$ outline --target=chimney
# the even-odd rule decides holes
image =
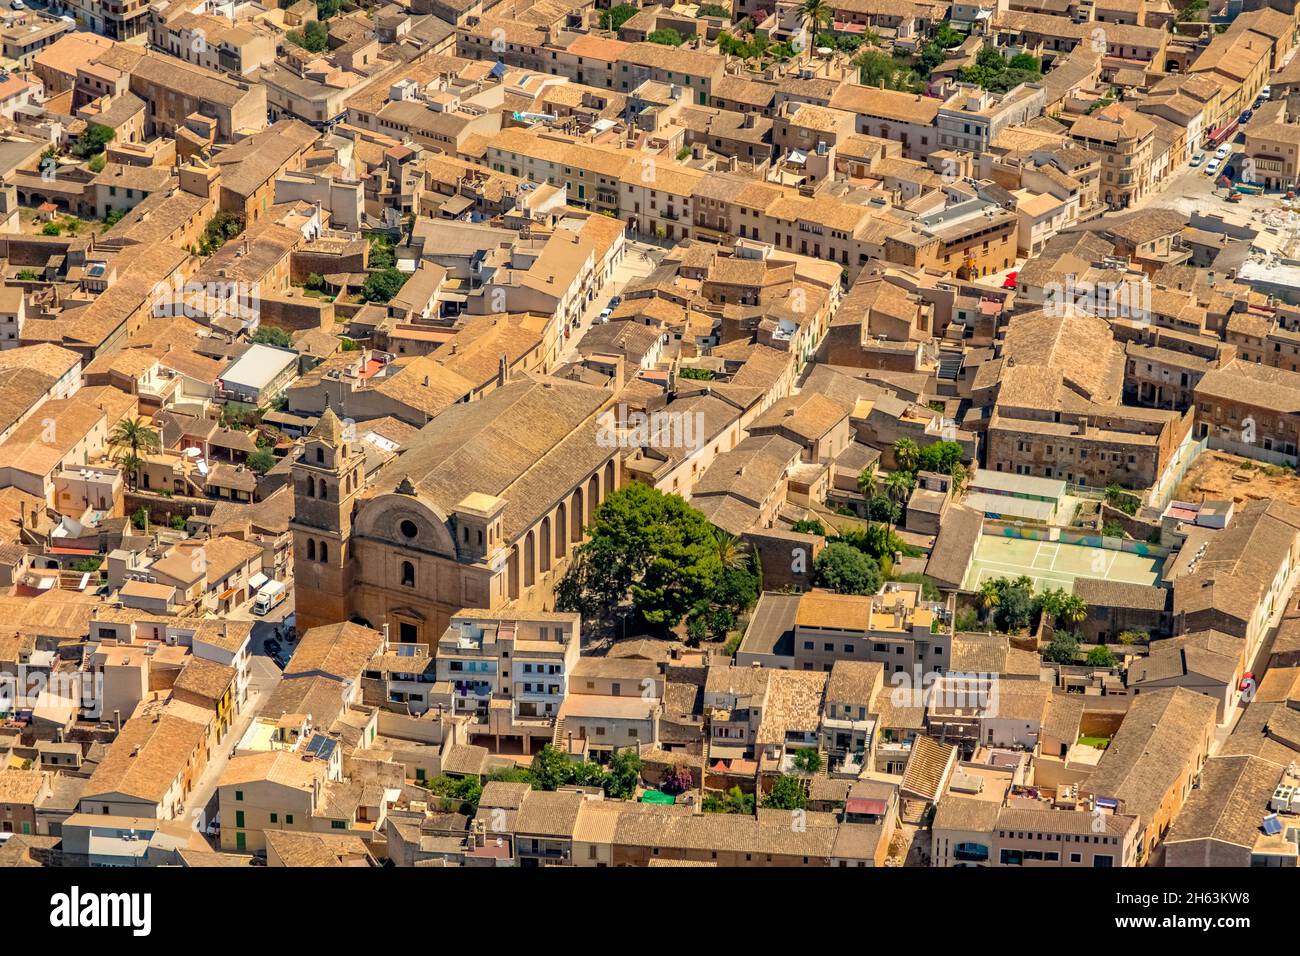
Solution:
[[[120,709],[114,709],[114,720],[117,732],[120,733],[121,729],[121,713]]]
[[[498,377],[498,388],[506,384],[508,368],[507,357],[505,353],[502,353],[499,358]]]

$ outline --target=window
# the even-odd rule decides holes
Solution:
[[[416,524],[407,518],[399,523],[399,530],[403,537],[409,540],[413,539],[417,536],[418,530]]]
[[[415,570],[412,562],[407,561],[403,561],[401,565],[401,584],[406,587],[415,587]]]
[[[278,822],[278,814],[274,812],[270,813],[270,822],[274,824]]]
[[[235,790],[235,801],[243,801],[244,797],[243,796],[243,790]]]
[[[322,563],[328,561],[328,547],[326,542],[321,542],[319,548],[319,558]]]
[[[331,828],[337,830],[342,830],[346,828],[346,825],[345,821],[339,820],[331,820]]]

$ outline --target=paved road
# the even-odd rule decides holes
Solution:
[[[626,243],[626,251],[623,259],[615,269],[610,281],[596,298],[588,303],[577,326],[561,350],[557,363],[561,365],[578,360],[577,346],[580,339],[595,323],[601,313],[615,295],[621,295],[625,287],[635,279],[643,278],[651,273],[657,266],[664,253],[663,249],[650,244],[629,239]]]
[[[250,602],[230,613],[227,618],[234,620],[252,620],[250,677],[247,700],[222,742],[214,753],[186,803],[186,811],[194,819],[194,812],[200,811],[201,828],[217,814],[217,784],[229,761],[232,751],[281,679],[281,668],[268,656],[264,645],[266,640],[276,636],[276,628],[291,632],[291,628],[284,628],[284,621],[293,614],[292,590],[288,599],[266,617],[252,616]],[[291,647],[287,635],[280,643],[287,648]]]
[[[1256,688],[1264,678],[1283,616],[1295,600],[1295,588],[1300,585],[1300,572],[1296,572],[1288,586],[1282,589],[1286,596],[1285,600],[1279,601],[1269,622],[1267,630],[1252,659],[1246,662],[1244,672],[1253,674]],[[1232,709],[1217,729],[1211,746],[1210,755],[1217,753],[1234,730],[1249,703],[1240,693],[1234,696]]]

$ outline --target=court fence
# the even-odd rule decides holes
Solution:
[[[983,526],[985,535],[1032,541],[1042,541],[1115,551],[1121,551],[1155,559],[1167,557],[1172,550],[1157,544],[1125,538],[1105,536],[1097,533],[1048,525],[1031,525],[990,519],[986,519]]]

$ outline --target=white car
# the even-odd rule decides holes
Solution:
[[[1205,174],[1212,175],[1216,172],[1220,164],[1218,159],[1211,159],[1204,169]]]
[[[24,0],[10,0],[10,8],[14,10],[25,10],[25,5]]]
[[[1219,147],[1216,151],[1214,155],[1216,159],[1221,160],[1228,156],[1232,151],[1230,145],[1225,144]]]

